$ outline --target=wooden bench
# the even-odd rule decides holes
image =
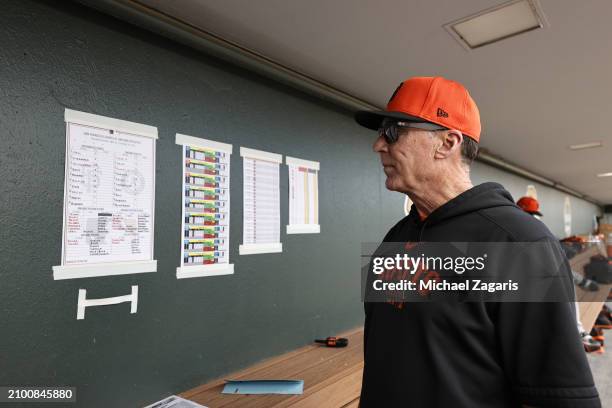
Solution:
[[[349,339],[349,345],[344,348],[329,348],[322,345],[313,344],[271,359],[182,393],[180,396],[211,408],[229,407],[272,408],[290,407],[295,408],[317,407],[342,408],[358,408],[363,368],[363,327],[340,335]],[[300,395],[238,395],[221,393],[226,379],[304,379],[304,393]]]
[[[591,292],[576,287],[576,295],[579,305],[580,312],[579,315],[585,331],[590,332],[599,313],[612,288],[612,284],[598,284],[599,288],[598,291]],[[589,263],[591,257],[595,255],[600,254],[607,256],[606,250],[598,245],[593,245],[578,254],[570,260],[570,264],[573,270],[579,274],[584,275],[584,266]]]
[[[313,344],[274,358],[267,360],[243,370],[184,392],[180,396],[211,408],[236,408],[240,407],[251,408],[281,408],[285,407],[300,408],[316,407],[337,408],[358,408],[363,366],[363,327],[340,335],[349,339],[349,345],[345,348],[328,348],[324,346]],[[300,395],[238,395],[221,393],[226,379],[304,379],[304,393]],[[601,285],[598,292],[588,292],[577,288],[577,296],[580,303],[580,314],[585,330],[590,330],[601,307],[602,302],[612,285]],[[599,250],[596,246],[592,246],[574,257],[570,262],[573,270],[582,274],[584,266]]]

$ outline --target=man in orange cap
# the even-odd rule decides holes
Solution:
[[[360,404],[362,408],[381,407],[475,408],[546,407],[601,407],[599,397],[575,327],[574,312],[570,302],[547,303],[461,302],[420,302],[406,303],[369,301],[365,299],[364,370]],[[384,111],[358,111],[354,117],[360,125],[379,132],[373,148],[379,154],[388,189],[407,194],[414,203],[408,216],[397,223],[385,236],[383,242],[548,242],[558,247],[559,243],[545,225],[519,209],[508,192],[498,183],[484,183],[473,187],[470,178],[470,165],[476,156],[481,133],[479,110],[466,88],[457,82],[440,77],[415,77],[404,81],[395,91]],[[532,336],[545,327],[555,339],[554,343],[542,342]],[[568,262],[561,254],[558,259],[550,259],[551,265]],[[568,270],[567,282],[572,285]]]
[[[537,199],[527,196],[525,196],[520,198],[517,202],[517,204],[521,209],[529,214],[533,215],[542,216],[542,214],[539,210],[539,203]]]
[[[581,337],[584,348],[586,352],[591,352],[600,351],[602,347],[601,343],[594,339],[590,334],[586,332],[580,318],[580,306],[577,300],[575,303],[576,319],[577,329]],[[540,217],[544,215],[540,211],[539,201],[536,198],[528,196],[522,196],[517,202],[517,204],[522,210],[531,215]],[[576,272],[572,270],[573,279],[575,284],[583,288],[588,288],[593,286],[597,284],[587,279]]]

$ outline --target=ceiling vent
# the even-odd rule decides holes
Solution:
[[[503,40],[508,38],[541,28],[548,27],[545,17],[537,0],[514,0],[444,25],[443,27],[467,50],[471,50]]]

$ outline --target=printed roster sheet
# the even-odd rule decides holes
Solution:
[[[201,405],[189,400],[184,399],[180,397],[174,395],[152,404],[143,408],[208,408],[202,405]]]
[[[155,187],[155,144],[158,130],[150,126],[74,111],[66,110],[66,160],[62,257],[61,266],[54,267],[54,279],[60,279],[146,272],[155,272],[157,263],[153,260],[154,209]]]
[[[181,261],[176,278],[183,278],[229,274],[233,274],[233,264],[229,264],[230,198],[230,160],[232,145],[185,135],[176,134],[176,143],[182,145],[182,164],[183,172],[182,195]]]
[[[282,252],[282,243],[280,243],[280,203],[279,168],[282,161],[282,155],[241,147],[240,153],[243,158],[243,243],[239,248],[240,255]]]
[[[320,233],[319,216],[318,193],[318,184],[319,162],[304,160],[291,157],[286,157],[286,161],[289,171],[289,225],[287,225],[287,234],[312,233]]]

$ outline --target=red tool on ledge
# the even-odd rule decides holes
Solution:
[[[315,342],[317,343],[324,344],[328,347],[346,347],[348,344],[348,338],[328,337],[325,339],[316,339]]]

